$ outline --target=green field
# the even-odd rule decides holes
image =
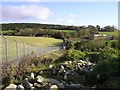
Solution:
[[[56,46],[61,45],[62,41],[61,39],[48,38],[42,37],[30,37],[16,36],[6,36],[7,39],[12,40],[14,39],[15,40],[22,43],[29,44],[35,46],[43,46],[41,47],[48,46]]]
[[[116,36],[117,38],[118,34],[118,31],[113,31],[115,32],[98,32],[101,34],[105,34],[109,36]],[[57,31],[69,33],[77,33],[77,31],[75,30],[52,30],[54,31],[58,32]]]
[[[118,31],[113,31],[115,32],[98,32],[101,34],[105,34],[109,36],[118,36]]]
[[[40,47],[54,46],[58,46],[61,45],[62,41],[61,39],[48,38],[40,37],[29,37],[15,36],[5,36],[7,39],[7,44],[8,48],[7,46],[8,52],[8,58],[9,60],[16,59],[16,44],[14,40],[16,40],[18,43],[19,57],[22,57],[24,54],[24,49],[26,54],[28,51],[28,45],[30,45]],[[1,36],[0,39],[0,53],[2,53],[2,58],[0,58],[0,60],[3,60],[4,62],[5,58],[5,54],[6,56],[5,51],[5,43],[3,38]],[[25,47],[23,47],[23,43],[25,43]]]
[[[14,32],[13,30],[5,30],[0,32],[2,33],[3,34]]]

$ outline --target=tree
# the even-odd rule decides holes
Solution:
[[[98,31],[96,27],[91,25],[88,25],[87,29],[91,35],[92,34],[98,33]]]
[[[97,30],[100,31],[101,29],[99,25],[96,25]]]
[[[116,30],[114,26],[105,26],[103,30],[107,32],[112,32]]]

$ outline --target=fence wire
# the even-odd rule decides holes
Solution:
[[[10,62],[11,61],[16,60],[16,62],[18,62],[22,59],[21,58],[32,53],[36,54],[37,55],[45,54],[50,52],[53,51],[58,50],[61,48],[57,46],[55,47],[56,46],[52,47],[44,47],[32,46],[32,45],[17,41],[18,40],[12,39],[8,39],[7,37],[3,36],[0,37],[1,39],[0,38],[1,41],[0,42],[3,42],[1,43],[0,44],[0,53],[2,53],[2,58],[0,58],[1,61],[2,59],[2,63],[6,63],[6,64]]]

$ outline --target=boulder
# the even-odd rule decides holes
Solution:
[[[26,90],[33,90],[32,86],[34,85],[30,83],[28,85],[27,84],[25,88],[27,88],[24,90],[28,89]]]
[[[70,86],[68,87],[73,88],[80,88],[84,86],[80,84],[76,84],[72,83],[68,85]]]
[[[58,90],[58,86],[56,85],[52,85],[50,88],[50,90]]]
[[[67,70],[65,74],[68,75],[72,74],[71,73],[71,70]]]
[[[96,88],[98,86],[96,85],[95,85],[90,88]]]
[[[66,65],[68,65],[69,64],[67,60],[66,62],[63,63]]]
[[[18,85],[17,88],[17,90],[24,90],[24,87],[22,85]]]
[[[78,63],[77,66],[79,68],[83,67],[82,66],[82,63]]]
[[[72,62],[72,61],[68,61],[68,62],[71,66]]]
[[[45,72],[41,71],[38,73],[42,74]]]
[[[34,78],[34,73],[30,73],[32,74],[30,75],[33,80]]]
[[[63,65],[61,65],[60,69],[61,67],[61,70],[64,70],[65,69]]]
[[[36,83],[35,84],[34,82],[34,87],[39,88],[43,85]]]
[[[87,62],[87,66],[88,64],[89,66],[93,64],[91,62]]]
[[[30,83],[29,82],[27,78],[25,78],[22,83],[22,85],[23,85],[25,89],[30,90],[32,90],[32,86],[34,86]]]
[[[51,85],[55,84],[56,85],[60,88],[63,89],[64,87],[64,85],[55,79],[49,78],[47,78],[47,83]]]
[[[42,83],[44,80],[44,78],[43,77],[39,75],[38,77],[37,75],[37,81],[38,83]]]
[[[22,83],[22,84],[25,88],[29,83],[28,79],[26,78],[25,78]]]
[[[34,83],[34,87],[37,88],[41,89],[39,88],[45,88],[47,86],[46,83]]]
[[[67,75],[65,73],[64,78],[65,81],[67,79]]]
[[[53,65],[49,65],[50,70],[52,67],[53,69]]]
[[[13,84],[11,84],[4,89],[5,90],[17,90],[17,85]]]

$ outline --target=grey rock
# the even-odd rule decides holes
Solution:
[[[49,65],[50,70],[52,67],[53,69],[53,65]]]
[[[51,85],[55,84],[56,85],[60,88],[64,88],[64,85],[55,79],[47,78],[47,83],[51,84]]]
[[[44,86],[44,89],[47,85],[44,83],[34,83],[34,87],[37,88],[43,88]]]
[[[50,90],[58,90],[58,86],[56,85],[52,85],[50,88]]]
[[[84,86],[81,84],[76,84],[73,83],[69,84],[69,87],[74,88],[82,88]]]
[[[24,87],[22,85],[18,85],[17,88],[17,90],[24,90]]]
[[[30,90],[32,90],[32,86],[34,86],[30,83],[29,82],[27,78],[25,78],[22,83],[22,85],[23,85],[25,89]]]
[[[27,86],[26,84],[26,89],[29,90],[33,90],[32,86],[33,86],[30,82]]]
[[[43,85],[36,83],[35,84],[34,82],[34,87],[39,88]]]
[[[37,75],[37,82],[41,83],[45,80],[44,79],[43,77],[39,75],[38,77]]]
[[[32,74],[30,75],[33,80],[34,78],[34,73],[30,73]]]
[[[28,79],[26,78],[25,78],[22,83],[22,84],[25,88],[29,83]]]
[[[11,84],[4,89],[5,90],[17,90],[17,85],[13,84]]]

